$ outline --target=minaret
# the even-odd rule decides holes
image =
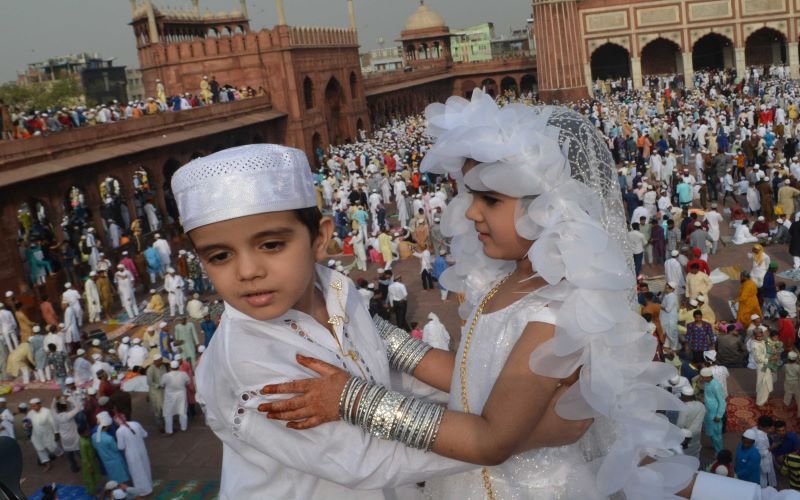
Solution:
[[[541,99],[547,102],[557,100],[564,102],[588,97],[588,90],[583,63],[580,18],[578,14],[577,0],[533,0],[534,37],[535,39],[539,94]]]
[[[192,0],[193,10],[193,11],[195,15],[199,14],[199,0]]]
[[[276,0],[276,6],[278,17],[278,25],[286,25],[285,9],[284,8],[283,0]]]
[[[137,0],[130,0],[131,10],[132,10],[132,14],[135,14],[137,6]]]
[[[159,42],[159,37],[155,17],[153,6],[151,0],[145,0],[145,3],[148,20],[149,36],[149,41],[152,45]]]
[[[348,12],[350,27],[351,29],[355,31],[356,29],[356,22],[354,9],[353,0],[347,0]]]
[[[248,13],[246,0],[240,0],[240,9],[244,17],[249,19]]]

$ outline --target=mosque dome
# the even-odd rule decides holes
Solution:
[[[416,10],[408,19],[405,25],[405,31],[444,27],[445,25],[444,20],[441,15],[429,9],[422,1],[420,5]]]

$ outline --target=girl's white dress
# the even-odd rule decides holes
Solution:
[[[488,468],[495,498],[504,500],[515,499],[555,500],[562,499],[600,500],[593,476],[586,463],[603,453],[598,423],[578,442],[567,446],[537,449],[513,456],[501,465]],[[529,322],[555,323],[555,315],[546,305],[546,300],[531,293],[505,308],[480,316],[473,335],[467,363],[467,392],[471,413],[480,414],[511,352]],[[480,469],[427,481],[424,495],[431,500],[486,500],[487,494]],[[450,410],[462,412],[460,363],[462,359],[465,338],[475,310],[464,327],[456,359],[448,406]]]

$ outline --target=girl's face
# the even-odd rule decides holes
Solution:
[[[525,257],[533,241],[522,238],[518,235],[515,228],[516,211],[518,199],[494,192],[488,191],[473,191],[467,186],[468,192],[472,193],[472,202],[465,214],[468,219],[473,222],[483,245],[483,251],[489,258],[504,260],[519,260]],[[474,160],[468,160],[462,169],[462,173],[465,174],[479,163]]]

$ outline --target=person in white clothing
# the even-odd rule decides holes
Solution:
[[[129,369],[133,369],[135,367],[142,367],[144,366],[149,354],[148,348],[142,345],[142,340],[139,338],[134,338],[127,357],[126,364]]]
[[[65,290],[62,295],[62,303],[66,302],[75,312],[79,328],[83,325],[83,311],[80,300],[81,300],[81,293],[74,289],[71,283],[68,282],[64,284]]]
[[[711,202],[711,209],[705,213],[705,220],[708,224],[708,233],[712,240],[711,254],[715,254],[717,250],[718,244],[720,237],[720,223],[723,222],[723,217],[717,210],[717,202]]]
[[[188,417],[187,413],[188,409],[187,388],[190,382],[189,376],[184,372],[180,370],[178,361],[172,361],[169,366],[170,370],[161,377],[161,384],[164,389],[164,393],[163,414],[166,434],[170,436],[173,432],[173,425],[174,417],[178,416],[181,431],[186,431],[188,424]]]
[[[685,294],[686,278],[684,270],[685,268],[678,259],[680,255],[679,250],[673,250],[669,258],[667,258],[664,264],[665,276],[666,281],[674,284],[675,286],[674,290],[681,296]]]
[[[56,345],[56,351],[65,351],[65,340],[64,331],[65,327],[64,323],[60,323],[57,327],[53,325],[48,325],[46,328],[47,333],[45,334],[44,343],[45,346],[52,344]]]
[[[136,301],[134,289],[134,279],[130,271],[126,269],[124,265],[119,264],[114,275],[114,280],[117,288],[121,303],[127,314],[129,321],[131,321],[139,314],[138,305]]]
[[[680,391],[680,398],[685,404],[685,408],[679,412],[677,423],[678,427],[688,430],[691,434],[691,439],[685,451],[686,454],[693,456],[699,459],[699,455],[701,450],[701,435],[703,422],[706,412],[704,404],[695,400],[695,391],[691,386],[687,385],[682,387]]]
[[[356,266],[359,271],[367,271],[367,260],[366,237],[366,232],[359,227],[355,231],[352,241],[355,257]]]
[[[2,337],[0,341],[4,342],[7,348],[8,352],[12,352],[19,345],[18,330],[17,323],[13,312],[6,308],[4,303],[0,302],[0,333]]]
[[[124,336],[120,342],[117,348],[117,355],[122,365],[127,366],[127,360],[129,353],[131,345],[130,344],[130,337]]]
[[[25,417],[31,422],[31,441],[36,451],[39,461],[44,467],[44,471],[49,471],[51,467],[51,456],[61,455],[61,449],[56,441],[55,436],[57,430],[55,421],[51,411],[47,408],[43,407],[39,398],[34,398],[29,401],[30,410]]]
[[[91,323],[100,321],[102,309],[98,289],[95,281],[97,278],[97,271],[90,271],[89,278],[85,281],[84,288],[84,294],[87,305],[87,309],[88,321]]]
[[[90,386],[93,380],[92,365],[86,358],[86,351],[83,349],[78,349],[76,353],[76,357],[73,364],[73,371],[76,387],[83,388]]]
[[[777,479],[772,454],[770,450],[770,443],[768,433],[774,432],[774,422],[771,416],[763,415],[757,419],[757,425],[748,429],[756,433],[755,445],[761,456],[761,472],[760,483],[762,488],[769,486],[772,487],[777,487]]]
[[[71,470],[74,474],[79,471],[80,457],[79,453],[80,445],[80,438],[75,417],[78,413],[82,411],[83,407],[71,403],[58,401],[54,399],[51,408],[51,413],[54,413],[54,419],[56,426],[56,431],[59,436],[59,442],[69,461]]]
[[[175,316],[176,312],[176,308],[179,315],[183,315],[185,306],[184,286],[185,286],[183,278],[175,272],[174,268],[168,266],[164,282],[164,289],[168,294],[168,300],[170,311],[170,316]]]
[[[420,274],[422,285],[424,290],[434,290],[434,285],[432,273],[432,257],[429,249],[425,248],[422,252],[414,252],[413,255],[420,259]]]
[[[674,281],[668,281],[665,286],[665,292],[662,299],[659,315],[659,319],[666,338],[665,346],[677,351],[679,348],[678,319],[679,302],[677,292],[677,283]]]
[[[14,417],[12,412],[7,406],[7,401],[5,397],[0,397],[0,437],[5,436],[15,439]]]
[[[441,349],[448,352],[451,348],[449,347],[451,338],[445,326],[441,322],[435,313],[431,312],[428,315],[429,322],[423,327],[423,341],[429,344],[436,349]]]
[[[133,421],[125,421],[120,419],[121,424],[118,428],[116,434],[117,446],[124,454],[135,492],[139,496],[146,496],[152,493],[153,485],[150,462],[144,439],[148,437],[148,435],[144,428],[137,422]]]
[[[158,232],[154,236],[155,240],[153,243],[153,247],[158,251],[162,267],[162,273],[166,272],[171,263],[171,249],[169,244]]]
[[[62,308],[64,312],[64,317],[63,321],[65,326],[64,333],[64,340],[67,344],[76,345],[80,343],[81,339],[81,333],[76,310],[64,301],[62,304]]]

